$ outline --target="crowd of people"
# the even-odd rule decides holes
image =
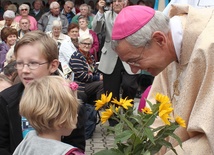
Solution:
[[[23,154],[23,147],[33,145],[40,147],[44,144],[43,150],[35,150],[29,146],[28,154],[35,151],[56,152],[80,155],[84,154],[86,142],[85,135],[85,110],[84,103],[94,104],[94,101],[101,98],[101,94],[112,92],[114,98],[121,98],[135,99],[139,86],[139,77],[144,73],[150,77],[149,88],[144,97],[150,98],[157,92],[168,95],[172,101],[174,111],[186,120],[187,128],[175,130],[177,134],[183,143],[183,150],[170,137],[169,140],[179,154],[214,154],[214,143],[212,130],[213,126],[212,115],[212,106],[213,88],[212,84],[213,64],[212,58],[213,52],[213,38],[212,34],[214,25],[213,9],[199,9],[186,5],[178,5],[170,3],[171,8],[165,12],[154,11],[154,0],[139,0],[136,5],[130,6],[132,1],[122,0],[114,0],[110,2],[105,0],[90,1],[86,4],[83,0],[69,1],[57,0],[50,0],[46,3],[41,0],[35,0],[32,5],[27,2],[20,5],[4,0],[0,12],[0,28],[1,32],[0,57],[0,154]],[[101,48],[101,40],[98,30],[104,31],[104,43]],[[159,154],[172,154],[168,149],[162,148]],[[119,122],[109,119],[109,126],[114,126]],[[63,107],[60,102],[67,106]],[[48,146],[53,146],[51,150]],[[155,78],[153,83],[153,75]]]

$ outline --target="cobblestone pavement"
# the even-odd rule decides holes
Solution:
[[[107,132],[105,127],[104,127],[105,125],[98,124],[96,127],[96,129],[94,133],[92,138],[87,140],[86,143],[86,150],[85,154],[88,155],[92,155],[97,152],[104,149],[111,148],[113,147],[114,138],[113,135],[107,135]]]
[[[111,148],[113,147],[114,139],[113,135],[107,135],[107,132],[105,126],[108,125],[107,123],[103,125],[99,124],[96,127],[96,129],[93,135],[93,137],[87,140],[86,141],[86,149],[85,154],[88,155],[95,155],[93,154],[99,151],[107,148]],[[135,99],[135,103],[134,106],[137,107],[138,107],[139,99]]]

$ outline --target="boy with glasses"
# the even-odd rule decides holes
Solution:
[[[26,34],[16,45],[14,50],[14,54],[16,59],[16,64],[15,66],[17,69],[19,77],[22,83],[13,86],[0,93],[0,154],[12,154],[15,149],[23,138],[22,128],[21,124],[22,124],[21,116],[19,114],[19,103],[24,90],[26,85],[31,82],[42,77],[50,75],[55,73],[58,68],[59,63],[58,58],[58,51],[57,46],[53,39],[49,37],[41,31],[33,31]],[[66,136],[62,138],[62,141],[72,145],[79,148],[84,152],[85,147],[84,116],[84,109],[80,106],[78,117],[77,129],[73,130],[70,136]]]

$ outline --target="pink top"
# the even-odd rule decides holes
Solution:
[[[37,23],[36,19],[32,16],[28,15],[28,19],[30,20],[30,26],[31,24],[30,29],[31,30],[37,30],[38,29],[37,24]],[[14,20],[14,21],[19,22],[22,17],[23,16],[16,16]]]
[[[142,109],[146,106],[146,100],[148,96],[149,92],[151,88],[151,86],[147,87],[147,88],[143,93],[141,97],[140,102],[138,107],[138,111],[140,111],[141,113]]]
[[[78,148],[74,148],[70,150],[64,155],[85,155],[85,153],[82,153]]]

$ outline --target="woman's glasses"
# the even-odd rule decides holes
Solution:
[[[80,43],[86,46],[91,46],[93,44],[89,43],[82,42]]]
[[[21,9],[21,11],[28,11],[28,9]]]

